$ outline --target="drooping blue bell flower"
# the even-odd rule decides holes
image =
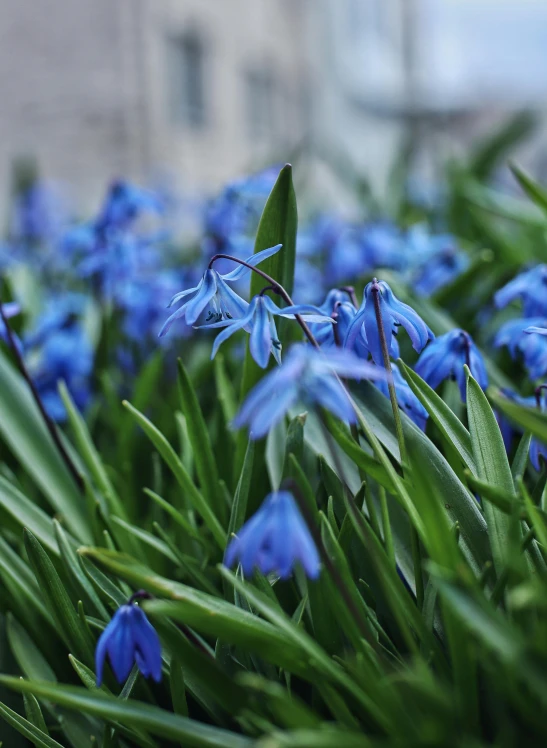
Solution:
[[[466,403],[466,377],[464,369],[464,365],[468,366],[472,375],[484,390],[488,385],[488,377],[482,355],[469,334],[461,329],[456,329],[435,339],[421,355],[415,367],[416,372],[428,385],[434,389],[445,379],[454,379],[458,384],[462,401]]]
[[[84,411],[91,397],[91,379],[93,367],[93,348],[81,322],[86,298],[78,294],[66,294],[53,297],[48,303],[37,324],[23,337],[23,348],[27,367],[46,410],[53,420],[60,422],[66,420],[66,412],[58,390],[59,381],[64,381],[78,409]]]
[[[318,552],[309,530],[290,491],[280,490],[268,495],[259,509],[243,526],[230,542],[226,551],[224,562],[227,567],[233,567],[236,562],[240,563],[245,576],[251,576],[255,568],[264,575],[275,573],[282,579],[289,578],[297,564],[301,565],[309,579],[317,579],[320,571],[320,561]]]
[[[523,305],[523,316],[528,317],[536,317],[547,315],[547,265],[540,264],[522,272],[502,288],[495,293],[494,300],[498,308],[506,307],[512,301],[520,299]]]
[[[266,368],[271,352],[279,365],[281,362],[281,347],[276,328],[274,315],[295,320],[295,315],[300,315],[305,322],[311,322],[317,324],[334,324],[334,319],[322,313],[320,309],[312,305],[302,304],[280,308],[268,297],[263,295],[257,295],[251,301],[243,317],[215,322],[203,325],[198,328],[225,328],[215,339],[212,351],[211,358],[215,356],[220,345],[239,330],[243,329],[250,333],[249,349],[253,358],[261,368]]]
[[[168,318],[160,332],[160,337],[166,334],[173,323],[179,319],[184,319],[187,325],[194,325],[200,316],[207,308],[211,311],[207,320],[217,322],[227,319],[240,319],[247,311],[248,303],[235,293],[228,284],[240,279],[251,271],[243,265],[238,265],[236,269],[226,274],[222,275],[214,269],[209,267],[196,287],[177,293],[170,301],[169,306],[183,300],[182,306]],[[280,244],[255,254],[244,261],[254,267],[280,250]]]
[[[161,644],[157,633],[140,607],[132,602],[120,607],[115,613],[112,619],[102,633],[97,644],[95,654],[95,665],[97,686],[101,685],[103,678],[104,660],[108,657],[118,683],[122,683],[127,679],[135,661],[142,675],[146,678],[150,677],[158,683],[161,679],[162,662],[161,655]]]
[[[447,243],[446,247],[442,250],[437,252],[425,262],[421,266],[414,274],[413,287],[418,294],[425,296],[430,296],[453,281],[466,270],[469,265],[469,257],[452,244]]]
[[[434,339],[434,334],[417,313],[408,305],[398,300],[387,283],[375,279],[366,286],[362,304],[347,331],[344,343],[344,347],[351,350],[364,327],[367,346],[375,363],[380,366],[384,365],[380,335],[377,322],[374,297],[376,293],[379,300],[380,312],[387,341],[389,355],[394,356],[393,332],[401,325],[406,330],[416,351],[421,352],[429,340]]]
[[[126,229],[143,214],[149,212],[160,212],[162,207],[157,196],[153,193],[123,180],[114,180],[110,186],[99,214],[94,223],[95,230],[100,234],[112,230]]]
[[[427,420],[429,416],[427,411],[415,395],[401,374],[397,364],[391,364],[395,389],[398,405],[421,430],[425,431]],[[375,384],[385,396],[390,398],[387,380],[380,380]]]
[[[507,347],[512,358],[516,359],[521,355],[524,363],[532,379],[539,379],[547,374],[547,338],[542,334],[527,334],[527,330],[534,328],[542,329],[547,326],[547,319],[543,317],[511,320],[502,325],[496,335],[494,341],[496,347]]]
[[[291,348],[282,366],[271,372],[259,382],[249,394],[233,422],[233,426],[237,429],[247,424],[252,439],[262,438],[297,402],[309,407],[319,406],[326,409],[342,420],[352,423],[357,421],[355,412],[346,390],[335,374],[345,379],[366,379],[377,380],[385,377],[385,371],[359,358],[348,350],[330,348],[319,351],[307,344],[297,344]]]
[[[521,396],[507,388],[502,388],[501,393],[511,401],[528,408],[538,407],[544,413],[546,409],[545,398],[543,394],[545,386],[537,387],[536,395],[525,397]],[[514,424],[511,420],[507,418],[503,412],[496,411],[496,417],[501,433],[507,453],[511,449],[515,434],[522,433],[522,429]],[[540,472],[542,460],[547,463],[547,446],[536,437],[533,437],[530,442],[529,455],[531,463],[535,470]]]

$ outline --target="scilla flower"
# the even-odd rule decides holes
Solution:
[[[509,352],[514,360],[521,354],[525,365],[532,379],[542,378],[547,372],[547,338],[542,334],[525,334],[528,332],[547,327],[547,319],[543,317],[511,320],[501,326],[493,341],[496,347],[507,346]]]
[[[117,610],[112,619],[102,633],[98,641],[95,653],[95,662],[97,686],[101,685],[103,678],[103,668],[107,654],[117,680],[120,684],[126,680],[135,662],[144,677],[152,677],[156,682],[160,681],[162,668],[161,647],[158,635],[141,608],[130,600],[128,604],[122,606]]]
[[[401,374],[396,364],[391,364],[395,389],[398,405],[421,430],[425,431],[428,415],[427,411],[415,395]],[[387,380],[379,380],[376,385],[386,397],[389,397],[389,390]]]
[[[240,563],[245,576],[250,576],[255,568],[263,574],[276,573],[282,579],[288,579],[297,563],[301,564],[307,576],[311,579],[318,578],[320,567],[319,554],[306,524],[291,493],[282,489],[268,495],[260,508],[243,526],[235,537],[230,541],[225,556],[224,562],[227,567],[232,567],[236,562]]]
[[[375,363],[380,366],[384,365],[380,335],[378,328],[375,305],[375,294],[379,300],[380,312],[387,341],[389,354],[394,356],[393,339],[392,333],[398,326],[402,325],[408,334],[416,351],[420,352],[434,335],[418,314],[409,306],[396,298],[387,283],[375,279],[365,287],[363,302],[347,331],[344,342],[344,347],[352,350],[364,326],[367,345]]]
[[[178,293],[171,299],[170,306],[184,299],[182,306],[168,318],[160,332],[160,337],[166,334],[175,320],[184,319],[187,325],[194,325],[200,315],[207,309],[211,310],[208,319],[212,319],[216,322],[231,318],[238,319],[247,313],[248,303],[235,293],[228,284],[245,276],[251,270],[243,265],[239,265],[236,269],[224,275],[209,267],[196,287]],[[254,267],[280,250],[282,245],[280,244],[273,247],[266,249],[247,258],[246,263]]]
[[[298,403],[308,406],[317,406],[325,408],[342,420],[352,423],[356,422],[355,412],[346,390],[335,374],[343,378],[359,379],[364,378],[377,380],[385,377],[385,373],[382,369],[364,361],[349,351],[329,348],[322,352],[304,344],[292,346],[283,365],[271,372],[258,383],[248,396],[234,420],[233,425],[237,428],[248,424],[252,439],[262,438],[285,415],[290,408]]]
[[[244,316],[238,319],[223,320],[199,327],[210,328],[226,327],[217,337],[213,346],[211,358],[215,356],[219,346],[238,330],[244,329],[250,333],[250,351],[253,358],[261,368],[266,368],[271,352],[278,363],[281,364],[281,344],[278,338],[274,316],[279,316],[294,319],[296,314],[301,315],[305,322],[334,324],[334,320],[323,313],[317,307],[306,304],[290,306],[280,309],[269,297],[262,295],[257,295],[251,301]]]
[[[516,299],[522,300],[523,306],[523,313],[525,317],[533,317],[547,314],[547,265],[543,264],[529,269],[521,273],[497,292],[494,297],[495,303],[498,308],[503,308]]]
[[[461,329],[455,329],[432,342],[420,357],[415,368],[416,372],[434,389],[443,381],[448,378],[455,379],[458,384],[462,401],[466,402],[466,380],[464,365],[468,366],[472,375],[484,390],[488,385],[488,377],[482,355],[469,334]]]

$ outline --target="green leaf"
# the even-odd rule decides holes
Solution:
[[[366,711],[374,721],[386,728],[388,716],[382,709],[381,705],[377,704],[348,676],[346,672],[335,663],[317,643],[314,639],[299,627],[265,596],[247,583],[241,581],[231,572],[224,567],[219,570],[224,578],[232,584],[236,591],[246,598],[249,604],[273,623],[284,634],[286,645],[293,644],[306,653],[311,666],[317,673],[316,677],[327,677],[350,693]],[[312,673],[308,673],[308,679]]]
[[[47,699],[59,705],[96,716],[111,721],[116,721],[134,729],[141,728],[155,735],[173,740],[182,741],[189,748],[250,748],[252,741],[244,736],[198,722],[172,713],[146,703],[129,699],[124,701],[98,691],[91,692],[83,687],[63,686],[40,682],[29,682],[6,676],[0,676],[0,684],[16,691],[31,693],[38,697]],[[44,744],[49,748],[57,748],[59,743]]]
[[[187,427],[194,457],[195,466],[198,476],[202,492],[222,525],[227,518],[227,508],[219,486],[219,477],[216,462],[207,428],[195,391],[182,362],[179,357],[178,362],[178,377],[179,393],[182,409],[187,422]]]
[[[251,614],[212,595],[161,577],[127,555],[101,549],[84,548],[79,551],[89,557],[126,581],[136,588],[142,588],[169,600],[152,600],[143,604],[144,609],[152,615],[161,615],[171,617],[208,635],[214,636],[248,650],[254,651],[270,661],[293,672],[305,673],[306,669],[301,652],[284,637],[275,627]]]
[[[29,499],[0,474],[0,508],[8,514],[17,524],[21,529],[26,528],[33,532],[48,549],[56,555],[60,555],[53,531],[53,523],[51,517],[34,502]]]
[[[105,608],[92,585],[86,576],[82,568],[80,559],[77,555],[74,546],[57,520],[53,520],[55,534],[60,552],[69,577],[76,583],[78,596],[83,598],[86,603],[91,606],[95,613],[104,619],[108,618],[108,614]]]
[[[188,718],[188,707],[186,697],[186,692],[184,676],[184,665],[181,658],[176,655],[172,655],[170,665],[170,687],[173,712]]]
[[[27,678],[34,679],[56,681],[55,674],[38,648],[27,632],[10,612],[7,619],[7,631],[9,644],[12,652],[21,670]]]
[[[386,470],[376,458],[364,451],[360,445],[354,440],[347,427],[329,413],[325,411],[323,417],[328,430],[338,444],[343,450],[361,470],[379,483],[390,493],[394,493],[395,489],[392,481]]]
[[[534,203],[540,207],[543,211],[547,211],[547,190],[523,170],[515,164],[510,164],[510,168],[515,177],[523,190]]]
[[[4,704],[0,702],[0,716],[10,725],[22,735],[30,740],[38,748],[63,748],[62,744],[58,743],[37,727],[31,722],[23,718]],[[15,681],[18,679],[10,679]]]
[[[514,496],[514,486],[511,471],[501,433],[494,414],[482,389],[466,367],[467,383],[467,407],[469,426],[474,455],[479,479]],[[512,519],[488,501],[483,508],[488,527],[494,565],[499,576],[507,564],[508,545],[512,535]]]
[[[547,413],[542,413],[539,409],[522,406],[510,400],[497,390],[489,390],[488,394],[494,405],[498,408],[514,423],[522,427],[524,431],[529,431],[532,435],[537,437],[542,441],[547,443]]]
[[[418,468],[422,470],[434,487],[438,496],[442,498],[446,510],[452,520],[459,523],[463,544],[469,551],[480,569],[490,557],[490,552],[485,520],[473,496],[461,482],[445,458],[431,441],[405,414],[401,412],[405,441],[415,455],[420,455]],[[393,423],[390,401],[370,383],[360,383],[361,395],[357,401],[374,433],[382,443],[391,444],[394,438]],[[386,428],[390,430],[388,439],[384,436]]]
[[[31,694],[24,694],[23,696],[25,712],[28,720],[36,727],[44,733],[44,734],[49,736],[49,732],[46,725],[40,706],[35,696]]]
[[[125,400],[124,405],[133,416],[155,447],[174,475],[188,500],[197,513],[202,517],[220,548],[224,550],[226,539],[226,535],[219,521],[201,493],[196,487],[191,477],[188,473],[174,450],[165,437],[153,423]]]
[[[80,493],[51,439],[41,415],[24,382],[7,361],[4,355],[0,352],[0,411],[3,415],[0,419],[0,433],[4,441],[36,484],[44,493],[52,507],[65,518],[67,525],[82,542],[91,542],[91,535],[85,514],[85,506]]]
[[[498,165],[505,161],[508,153],[520,142],[528,137],[534,130],[537,120],[536,115],[527,111],[522,111],[516,113],[501,124],[499,128],[487,136],[474,147],[469,163],[469,169],[479,178],[486,181]]]
[[[82,626],[70,599],[51,561],[37,539],[29,531],[25,530],[24,537],[26,550],[40,588],[41,593],[56,623],[60,633],[71,650],[76,652],[85,662],[93,663],[93,644],[86,631]]]
[[[255,447],[255,442],[251,439],[249,439],[244,461],[234,496],[228,528],[228,538],[230,539],[233,533],[237,532],[242,526],[246,520],[248,499],[251,486]]]
[[[221,353],[217,353],[214,360],[213,365],[214,370],[216,387],[218,399],[224,414],[225,423],[230,424],[235,416],[237,411],[237,401],[233,385],[227,375],[224,363],[224,359]]]
[[[400,359],[396,363],[412,391],[427,411],[445,439],[455,448],[466,466],[473,474],[477,475],[477,469],[473,453],[471,439],[469,432],[441,397],[418,375]]]
[[[99,491],[106,501],[109,511],[119,516],[127,519],[127,513],[109,478],[107,471],[97,450],[94,445],[85,421],[78,411],[64,382],[59,382],[59,392],[64,404],[79,453]]]
[[[292,167],[288,163],[281,170],[264,208],[257,232],[254,249],[255,253],[282,243],[282,247],[277,253],[260,264],[260,269],[283,285],[288,294],[292,293],[296,252],[296,237],[298,221],[296,199],[292,179]],[[247,346],[243,369],[241,392],[242,400],[265,373],[254,361]],[[265,476],[260,474],[265,452],[265,445],[262,440],[257,446],[255,465],[255,484],[264,486],[263,491],[267,490]],[[247,443],[246,435],[243,430],[237,436],[236,470],[242,466]],[[267,283],[257,273],[251,272],[250,287],[250,297],[257,295]],[[280,339],[283,340],[283,331],[287,326],[279,324]]]

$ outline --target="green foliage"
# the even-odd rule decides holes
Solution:
[[[402,359],[397,362],[404,379],[430,416],[425,433],[401,413],[406,451],[399,448],[390,402],[375,386],[362,381],[351,388],[359,423],[352,429],[328,413],[295,411],[263,441],[256,442],[228,427],[247,392],[262,375],[247,352],[243,366],[227,356],[210,365],[199,348],[178,364],[178,385],[158,391],[165,360],[161,352],[145,366],[127,400],[84,419],[61,387],[69,421],[61,435],[84,483],[76,486],[58,453],[22,380],[0,350],[1,463],[0,468],[0,724],[37,746],[152,748],[168,745],[245,747],[422,746],[544,745],[547,735],[542,712],[547,700],[547,536],[546,474],[534,474],[528,460],[531,436],[547,441],[547,415],[505,399],[499,390],[514,374],[499,358],[486,361],[494,387],[485,394],[469,374],[466,405],[432,390]],[[322,553],[320,579],[309,581],[299,569],[289,581],[226,569],[221,562],[228,542],[261,503],[273,482],[291,480]],[[158,685],[143,678],[136,667],[121,688],[107,665],[103,687],[95,687],[93,647],[115,611],[138,589],[151,595],[140,603],[161,638],[163,679]],[[501,231],[504,239],[476,261],[468,275],[432,299],[416,299],[416,308],[438,334],[475,317],[488,298],[491,273],[497,282],[519,255],[514,236]],[[282,170],[259,225],[255,251],[283,242],[283,249],[260,267],[291,289],[294,266],[297,211],[289,166]],[[478,178],[491,170],[508,141],[526,128],[522,119],[463,168],[453,202],[454,216],[469,200]],[[516,177],[538,208],[533,214],[508,203],[494,207],[521,227],[538,229],[547,205],[544,189],[515,167]],[[506,454],[493,407],[527,432],[511,461]],[[462,222],[467,238],[488,233],[488,224]],[[266,284],[253,275],[252,294]],[[400,281],[401,297],[411,298]]]

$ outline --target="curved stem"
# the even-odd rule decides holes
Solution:
[[[240,259],[230,255],[222,253],[218,253],[213,256],[210,261],[208,266],[209,270],[217,259],[226,259],[231,260],[245,267],[258,274],[268,282],[274,292],[281,296],[288,306],[294,306],[294,302],[283,286],[265,272]],[[300,314],[295,314],[295,318],[298,322],[309,341],[315,348],[319,349],[320,347],[308,326]]]
[[[9,346],[14,356],[19,369],[23,377],[26,381],[48,431],[58,451],[66,466],[80,490],[84,489],[83,480],[61,440],[55,424],[46,411],[40,396],[32,379],[19,349],[16,343],[10,326],[7,318],[5,314],[2,302],[0,302],[0,316],[4,325]]]

